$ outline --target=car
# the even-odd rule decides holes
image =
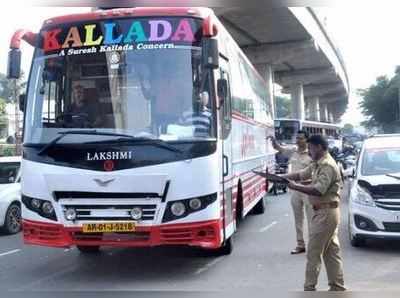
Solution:
[[[20,199],[21,195],[20,184],[20,171],[21,157],[0,157],[0,229],[7,234],[14,234],[20,232],[22,227],[21,218],[21,204]]]
[[[349,195],[349,210],[348,214],[349,218],[349,236],[351,245],[356,247],[365,245],[367,239],[372,238],[395,239],[400,239],[400,134],[394,134],[390,135],[377,135],[365,140],[361,148],[356,167]]]

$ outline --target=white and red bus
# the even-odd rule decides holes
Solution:
[[[264,137],[274,134],[273,121],[264,83],[232,38],[209,8],[125,8],[62,16],[45,21],[39,34],[21,30],[15,33],[11,42],[8,75],[12,78],[19,77],[20,43],[23,39],[35,47],[26,96],[20,98],[25,114],[23,143],[22,190],[23,237],[26,244],[60,247],[77,246],[81,252],[95,252],[102,246],[135,247],[139,246],[182,245],[197,246],[224,254],[230,253],[237,222],[252,210],[256,213],[263,213],[267,185],[265,179],[255,175],[252,170],[274,169],[274,152]],[[189,122],[182,118],[188,114],[192,115]]]

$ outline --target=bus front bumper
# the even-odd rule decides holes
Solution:
[[[215,249],[220,247],[222,242],[221,235],[222,225],[221,220],[212,220],[193,223],[174,224],[170,224],[155,226],[137,226],[135,232],[123,233],[83,233],[81,228],[66,228],[62,225],[45,223],[27,220],[23,220],[23,235],[25,244],[52,247],[66,248],[77,245],[84,246],[103,246],[126,247],[148,247],[166,245],[182,245],[193,246],[211,249]]]

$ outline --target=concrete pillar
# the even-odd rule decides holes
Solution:
[[[329,121],[330,123],[334,123],[334,119],[333,112],[329,111],[328,113],[329,117]]]
[[[263,68],[263,75],[266,82],[267,96],[267,101],[270,105],[272,118],[275,119],[275,107],[274,92],[274,88],[273,83],[274,85],[273,70],[272,65],[268,64],[265,64]]]
[[[316,121],[320,121],[320,112],[319,97],[311,97],[308,101],[310,109],[310,120]]]
[[[320,104],[320,117],[321,121],[326,122],[328,122],[329,121],[328,108],[327,104]]]
[[[296,83],[291,86],[291,91],[292,111],[292,118],[295,119],[304,120],[304,98],[303,85],[300,83]]]

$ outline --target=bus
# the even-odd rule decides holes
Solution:
[[[23,235],[25,244],[58,247],[76,246],[83,253],[97,252],[103,246],[128,247],[146,247],[166,245],[179,245],[199,247],[220,254],[229,254],[232,250],[232,237],[240,222],[248,213],[264,213],[264,200],[268,187],[266,180],[253,171],[274,171],[274,152],[266,137],[274,132],[271,104],[268,99],[265,83],[210,8],[150,8],[109,9],[56,17],[45,21],[39,33],[23,30],[17,31],[12,38],[9,55],[8,77],[19,78],[22,40],[35,47],[26,96],[20,96],[20,105],[24,112],[22,176],[22,201]]]
[[[276,139],[287,144],[296,144],[296,135],[299,130],[303,130],[309,133],[309,135],[318,134],[323,135],[330,141],[336,142],[340,141],[341,126],[334,124],[314,121],[294,119],[279,118],[274,121]]]

